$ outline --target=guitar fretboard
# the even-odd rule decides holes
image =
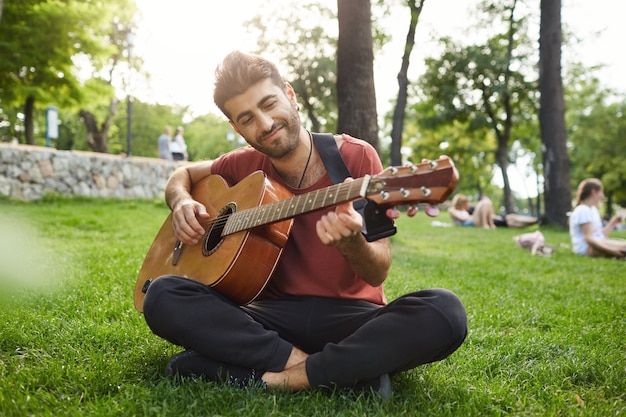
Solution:
[[[350,182],[335,185],[267,204],[233,213],[227,221],[223,231],[222,236],[287,219],[323,208],[365,197],[370,179],[369,175]]]

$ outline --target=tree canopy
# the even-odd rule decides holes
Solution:
[[[79,74],[77,62],[82,58],[100,71],[106,63],[106,58],[120,53],[111,36],[111,27],[134,13],[135,5],[133,0],[96,1],[88,0],[23,0],[18,2],[9,2],[4,6],[2,23],[0,27],[0,106],[5,107],[22,106],[24,117],[23,127],[16,119],[11,123],[13,136],[19,136],[18,131],[23,130],[25,143],[34,143],[33,119],[34,105],[46,106],[52,104],[68,108],[78,106],[86,97]]]

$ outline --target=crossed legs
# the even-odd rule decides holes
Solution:
[[[146,321],[154,333],[214,361],[254,370],[268,386],[290,391],[322,386],[350,387],[360,382],[369,381],[384,374],[398,372],[447,357],[461,345],[467,333],[467,317],[459,298],[447,290],[437,289],[420,291],[403,296],[383,307],[359,300],[339,300],[316,297],[291,297],[275,300],[256,301],[246,306],[237,306],[207,286],[182,277],[169,276],[153,281],[144,300],[144,313]]]

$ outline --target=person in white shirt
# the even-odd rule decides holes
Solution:
[[[178,126],[176,130],[173,138],[170,144],[170,149],[172,156],[173,160],[178,161],[183,161],[188,159],[187,147],[183,137],[183,127]]]
[[[617,214],[604,226],[597,207],[605,199],[602,182],[594,177],[582,181],[578,186],[576,206],[569,219],[569,227],[573,251],[578,255],[613,257],[622,259],[626,257],[626,240],[607,238],[613,229],[624,219]]]

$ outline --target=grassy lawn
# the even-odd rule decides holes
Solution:
[[[399,233],[393,237],[394,267],[385,287],[389,299],[420,288],[443,287],[456,291],[467,307],[470,333],[465,344],[447,360],[392,377],[394,395],[389,403],[337,393],[330,396],[319,392],[288,394],[235,389],[200,381],[177,382],[162,378],[162,370],[169,356],[181,350],[154,336],[132,304],[133,285],[144,255],[168,212],[162,202],[48,198],[27,204],[0,199],[0,416],[436,416],[544,416],[626,416],[626,262],[583,258],[571,254],[567,232],[542,228],[547,241],[558,249],[553,257],[536,257],[516,247],[512,239],[520,230],[434,227],[423,213],[411,219],[404,216],[398,221]],[[449,221],[445,213],[437,221]]]

